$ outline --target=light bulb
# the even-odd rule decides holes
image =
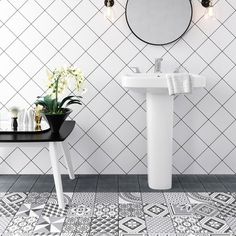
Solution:
[[[108,0],[106,5],[104,6],[106,6],[104,12],[104,18],[110,20],[112,23],[115,19],[115,13],[113,8],[114,4],[115,3],[110,0]]]
[[[214,9],[213,8],[212,2],[211,0],[209,7],[206,8],[206,10],[204,18],[207,19],[215,19]]]

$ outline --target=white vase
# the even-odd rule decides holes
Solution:
[[[24,109],[23,116],[23,126],[24,130],[26,130],[27,132],[29,124],[28,110],[26,109]]]
[[[34,113],[33,109],[29,109],[28,112],[29,125],[28,125],[30,130],[33,130],[34,126]]]

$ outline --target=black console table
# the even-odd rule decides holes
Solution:
[[[56,190],[59,206],[64,209],[65,207],[63,196],[63,191],[61,178],[61,174],[59,169],[58,152],[59,148],[61,148],[69,174],[70,179],[74,179],[74,173],[71,161],[68,145],[66,141],[67,137],[70,135],[73,130],[75,125],[75,121],[65,121],[60,130],[59,134],[54,134],[49,130],[47,131],[34,133],[30,132],[23,132],[12,131],[10,132],[0,131],[0,145],[3,146],[16,145],[16,142],[18,146],[27,145],[34,145],[32,146],[41,145],[47,143],[49,148],[49,152],[50,156],[52,169]]]

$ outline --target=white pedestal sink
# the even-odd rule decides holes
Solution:
[[[148,176],[148,183],[150,188],[155,189],[170,189],[172,186],[172,150],[173,128],[173,106],[174,96],[169,96],[167,87],[166,74],[158,74],[134,73],[132,74],[123,76],[122,81],[122,86],[129,89],[146,94],[147,118],[147,142]],[[190,74],[193,88],[200,88],[206,86],[206,78],[199,75]]]

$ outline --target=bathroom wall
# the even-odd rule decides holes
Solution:
[[[86,76],[88,90],[83,99],[84,105],[74,107],[71,117],[78,123],[69,140],[75,173],[130,174],[146,173],[146,139],[145,116],[145,98],[140,95],[127,91],[121,87],[121,75],[130,72],[130,67],[137,66],[144,72],[153,71],[153,62],[156,57],[164,57],[162,72],[171,72],[181,64],[185,70],[207,76],[207,88],[197,90],[191,95],[175,97],[173,164],[173,173],[195,174],[214,174],[218,173],[227,174],[236,172],[236,93],[236,38],[236,0],[220,0],[215,2],[216,20],[203,18],[204,10],[198,0],[192,0],[194,10],[193,21],[189,30],[184,37],[177,42],[163,47],[147,45],[134,37],[128,28],[125,20],[124,11],[126,0],[115,0],[116,20],[113,24],[103,18],[103,0],[8,0],[0,0],[0,119],[5,119],[7,115],[7,109],[13,105],[28,107],[35,101],[36,96],[44,94],[46,86],[46,68],[51,69],[65,65],[73,65],[81,68]],[[33,147],[26,147],[0,148],[0,173],[40,174],[45,173],[51,173],[47,147],[38,148]],[[66,173],[64,161],[61,157],[61,170]]]

